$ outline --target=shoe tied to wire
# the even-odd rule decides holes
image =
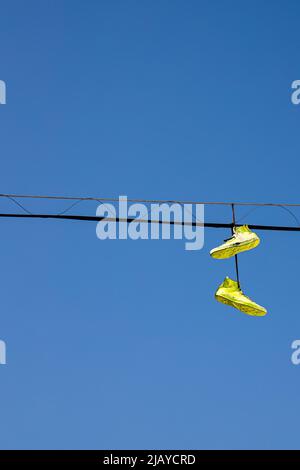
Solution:
[[[210,255],[214,258],[219,259],[224,259],[229,258],[235,255],[244,251],[250,250],[256,247],[260,242],[259,237],[253,232],[249,229],[247,225],[242,226],[233,228],[233,236],[226,240],[224,239],[225,243],[215,248],[210,251]]]
[[[216,300],[222,303],[233,307],[249,315],[254,316],[265,316],[267,312],[265,308],[257,304],[244,294],[239,287],[237,282],[233,280],[228,277],[227,276],[221,285],[220,285],[215,294]]]

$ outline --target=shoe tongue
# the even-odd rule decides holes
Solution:
[[[250,230],[247,225],[242,225],[244,226],[235,227],[234,232],[237,233],[245,233],[250,232]]]
[[[231,279],[228,277],[226,277],[223,284],[225,288],[231,288],[238,289],[238,285],[237,281],[235,281]]]

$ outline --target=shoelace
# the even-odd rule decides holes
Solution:
[[[235,238],[234,236],[229,237],[231,238],[224,239],[224,243],[225,242],[229,241]]]
[[[240,289],[237,290],[242,294],[240,295],[242,295],[250,301],[254,303],[256,302],[254,302],[249,298],[251,297],[249,297],[243,293],[244,292]]]

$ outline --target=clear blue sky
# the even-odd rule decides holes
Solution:
[[[1,224],[1,305],[0,338],[7,342],[7,366],[0,366],[1,398],[0,447],[4,449],[57,448],[83,449],[94,448],[205,448],[299,448],[300,368],[291,364],[291,341],[300,338],[299,281],[299,234],[260,232],[262,243],[255,251],[240,256],[241,285],[245,293],[270,311],[265,318],[252,318],[214,301],[214,291],[225,275],[234,276],[233,260],[221,262],[209,259],[209,250],[229,235],[228,231],[206,229],[204,250],[196,252],[185,251],[183,241],[101,241],[96,238],[94,223],[2,219]],[[0,78],[7,82],[7,105],[0,107],[1,157],[0,192],[115,197],[121,194],[139,198],[299,202],[300,108],[291,104],[291,83],[300,77],[299,40],[300,5],[297,0],[235,1],[149,1],[87,0],[41,1],[1,0]],[[258,209],[243,221],[250,223],[296,224],[291,215],[280,209]],[[206,208],[206,220],[230,221],[230,209]],[[66,203],[28,204],[32,211],[65,209]],[[74,212],[95,214],[97,204],[79,205]],[[10,201],[1,200],[0,211],[17,210]],[[240,219],[248,210],[239,209],[237,215]]]

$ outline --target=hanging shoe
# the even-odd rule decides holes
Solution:
[[[210,255],[214,258],[218,259],[222,259],[229,258],[235,255],[244,251],[250,250],[256,247],[260,242],[259,237],[253,232],[249,229],[247,225],[242,226],[236,227],[233,228],[234,234],[229,239],[225,240],[224,239],[225,243],[215,248],[210,251]]]
[[[216,300],[227,305],[229,305],[249,315],[256,316],[264,316],[267,312],[265,308],[257,304],[244,294],[238,286],[238,283],[228,277],[226,277],[222,284],[219,287],[215,294]]]

